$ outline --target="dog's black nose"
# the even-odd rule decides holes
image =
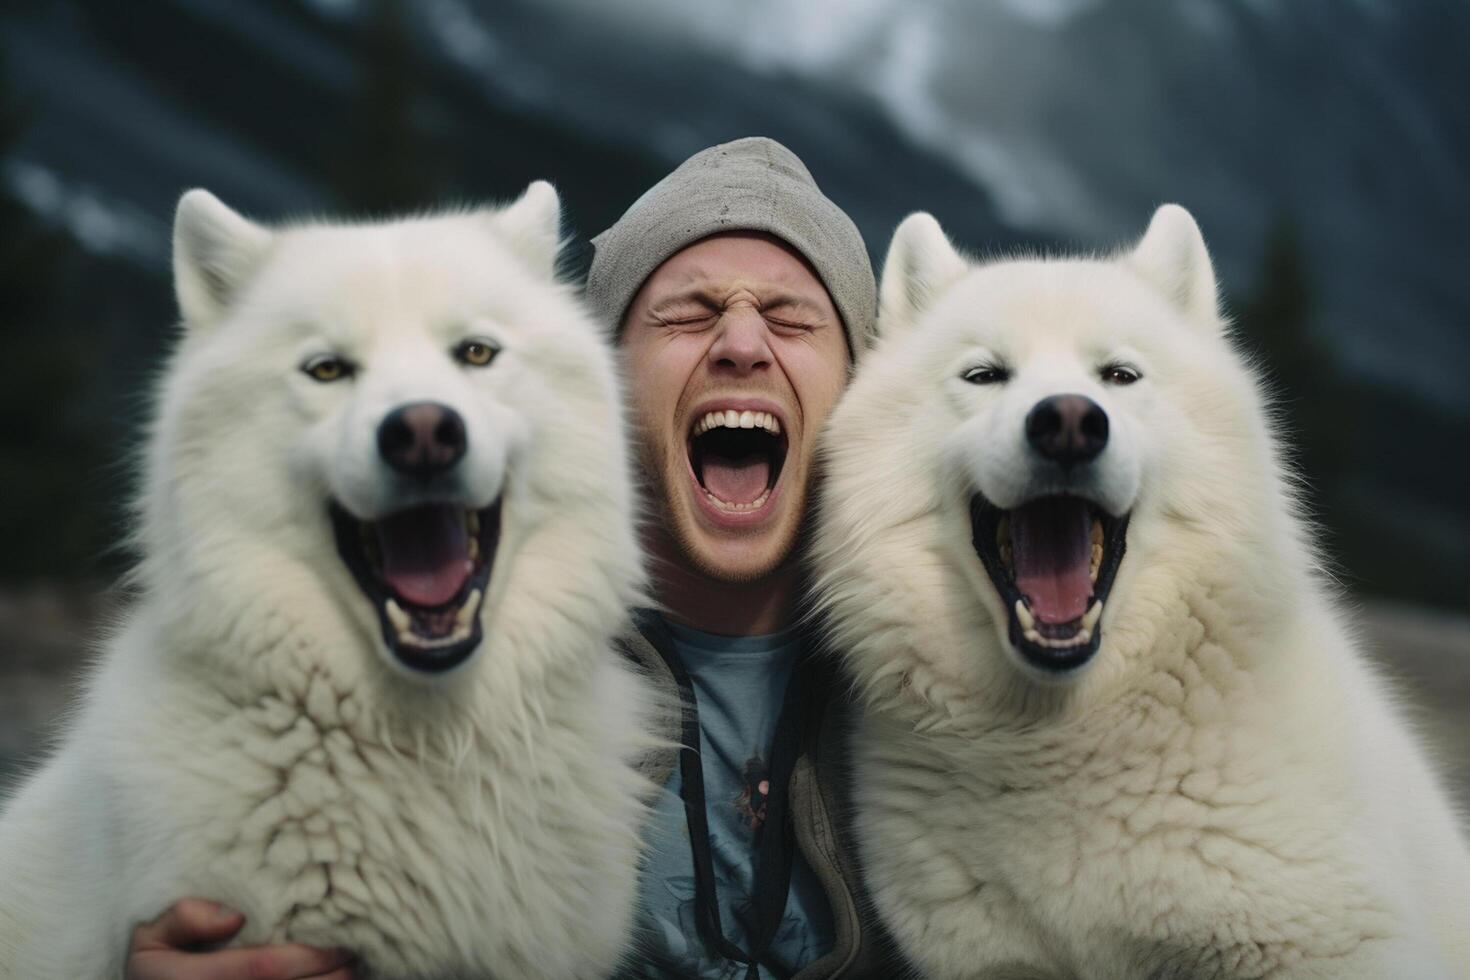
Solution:
[[[415,476],[431,476],[452,468],[464,455],[467,448],[467,437],[463,419],[454,409],[442,404],[431,402],[418,402],[401,406],[388,414],[379,426],[377,437],[379,452],[386,463],[398,472]]]
[[[1093,460],[1107,444],[1109,429],[1108,418],[1102,408],[1089,398],[1076,394],[1050,396],[1037,403],[1029,413],[1025,424],[1027,440],[1043,457],[1066,466]]]

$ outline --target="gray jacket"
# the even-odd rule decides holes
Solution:
[[[818,697],[804,724],[799,751],[788,786],[790,812],[797,846],[826,892],[834,924],[834,946],[831,952],[800,970],[792,980],[857,980],[892,977],[898,972],[890,962],[889,944],[882,938],[861,885],[855,850],[845,818],[850,811],[846,759],[847,707],[840,693],[841,687],[825,660],[816,654],[807,667],[817,671]],[[625,654],[653,684],[659,693],[660,714],[656,721],[659,735],[674,746],[680,742],[683,729],[683,710],[674,673],[654,642],[643,633],[631,628],[619,642]],[[640,768],[656,784],[666,783],[677,763],[678,749],[673,747],[646,755]]]

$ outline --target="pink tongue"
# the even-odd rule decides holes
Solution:
[[[1074,498],[1046,498],[1026,504],[1010,513],[1010,528],[1016,587],[1025,597],[1034,616],[1047,624],[1063,624],[1079,618],[1087,611],[1092,595],[1090,576],[1091,541],[1090,536],[1092,518],[1087,503]]]
[[[716,497],[728,503],[752,503],[766,490],[769,476],[769,460],[764,454],[753,454],[737,458],[732,458],[706,453],[702,466],[703,485]]]
[[[393,514],[379,521],[376,526],[385,580],[397,598],[419,606],[440,606],[456,597],[469,576],[472,566],[468,556],[468,540],[464,522],[463,508],[455,505],[428,505]]]

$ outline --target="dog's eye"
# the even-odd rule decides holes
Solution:
[[[337,381],[352,376],[355,370],[354,366],[346,359],[333,355],[318,355],[309,359],[301,366],[301,370],[316,381],[326,383]]]
[[[1100,372],[1101,379],[1107,383],[1117,385],[1130,385],[1139,380],[1141,376],[1135,369],[1121,364],[1111,364],[1103,367]]]
[[[962,376],[963,380],[972,384],[983,385],[1002,383],[1009,380],[1010,374],[1008,370],[1002,367],[990,365],[983,365],[968,369]]]
[[[479,367],[489,366],[499,352],[500,348],[491,342],[481,338],[471,338],[461,342],[454,350],[454,355],[456,359],[465,365]]]

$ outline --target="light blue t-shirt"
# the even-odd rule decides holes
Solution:
[[[747,953],[753,941],[755,871],[769,785],[766,777],[774,735],[792,671],[802,647],[796,630],[761,636],[737,637],[714,635],[669,622],[676,653],[690,677],[697,704],[711,856],[723,935]],[[740,980],[748,968],[706,949],[696,927],[694,869],[678,767],[657,798],[647,832],[648,854],[640,881],[639,944],[631,976],[709,980]],[[760,966],[761,980],[778,980],[830,951],[834,942],[830,908],[816,876],[796,848],[786,910],[765,959],[778,965],[779,973]]]

